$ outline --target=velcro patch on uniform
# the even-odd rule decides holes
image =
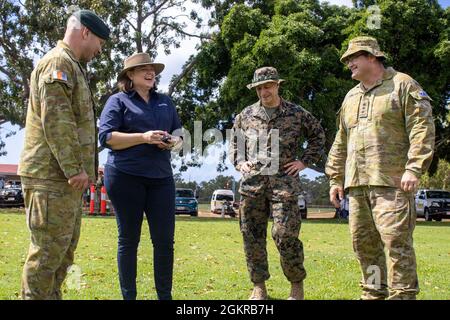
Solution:
[[[410,92],[410,94],[414,99],[419,100],[428,100],[432,101],[432,100],[427,93],[423,90],[416,90],[418,91]]]
[[[52,80],[57,80],[66,82],[68,81],[68,77],[67,74],[62,71],[58,70],[56,70],[52,72]]]

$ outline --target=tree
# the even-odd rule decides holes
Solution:
[[[427,173],[421,177],[420,184],[420,188],[431,189],[435,189],[450,190],[450,163],[441,159],[438,164],[436,172],[431,176]]]
[[[449,9],[444,11],[435,0],[408,0],[404,1],[384,0],[377,1],[382,16],[381,29],[373,29],[367,22],[373,12],[366,9],[376,1],[354,1],[355,8],[340,7],[313,0],[280,0],[267,2],[263,5],[257,1],[225,1],[221,2],[229,11],[219,11],[216,22],[220,25],[220,33],[214,35],[212,41],[203,44],[191,72],[180,84],[174,97],[184,114],[190,117],[183,120],[197,119],[223,131],[231,126],[235,115],[256,99],[255,93],[246,89],[245,85],[249,82],[255,69],[265,65],[274,65],[286,81],[282,86],[282,96],[304,107],[321,121],[326,133],[326,154],[332,144],[336,130],[336,113],[345,95],[356,83],[351,80],[349,70],[338,61],[350,39],[357,35],[371,35],[377,37],[381,46],[390,56],[388,62],[398,70],[409,74],[419,81],[433,99],[437,131],[435,159],[450,157],[450,127],[446,118],[449,112],[445,109],[449,99],[450,68]],[[323,168],[324,159],[316,165]]]
[[[178,105],[190,111],[192,115],[210,125],[224,131],[231,127],[235,115],[248,105],[255,101],[257,95],[245,87],[252,77],[255,68],[266,65],[275,65],[286,82],[282,86],[282,97],[302,105],[320,119],[327,132],[327,145],[331,146],[334,137],[335,123],[334,111],[352,84],[339,61],[339,47],[346,37],[340,32],[349,21],[351,10],[345,7],[330,6],[326,4],[321,5],[318,1],[273,1],[270,8],[263,9],[255,5],[235,4],[223,19],[220,28],[221,32],[211,42],[204,44],[199,54],[196,66],[190,77],[185,78],[175,98]],[[322,157],[321,167],[325,164]]]
[[[6,122],[0,120],[0,157],[3,156],[7,155],[7,151],[5,149],[6,144],[3,139],[6,138],[8,138],[16,134],[16,132],[14,131],[3,129],[5,128],[1,126]]]
[[[175,184],[177,188],[188,188],[194,190],[196,190],[199,196],[199,202],[208,204],[214,191],[218,189],[231,189],[234,182],[235,186],[238,186],[233,176],[227,176],[219,175],[213,179],[199,183],[195,181],[189,181],[187,182],[182,178],[180,172],[174,175]]]
[[[306,175],[300,175],[300,183],[302,187],[302,191],[306,192],[306,199],[308,203],[316,205],[325,205],[325,206],[329,205],[329,182],[328,178],[324,175],[317,177],[313,180],[308,179]]]
[[[29,93],[29,81],[34,61],[56,45],[56,41],[63,38],[66,20],[72,12],[79,8],[91,9],[108,22],[111,29],[112,40],[107,42],[100,57],[88,65],[88,70],[91,90],[92,88],[97,102],[97,115],[100,112],[106,100],[115,88],[115,78],[123,66],[123,59],[135,52],[147,52],[154,58],[161,47],[167,55],[175,47],[179,47],[181,39],[188,37],[209,38],[206,34],[191,34],[186,31],[189,22],[199,27],[202,21],[195,11],[187,12],[185,1],[177,0],[125,0],[104,0],[74,1],[62,0],[55,1],[41,0],[29,0],[24,2],[8,0],[0,0],[0,7],[2,14],[0,18],[0,118],[23,127]]]
[[[432,98],[433,112],[436,128],[436,145],[435,156],[430,171],[436,172],[439,159],[450,160],[450,127],[447,119],[449,112],[447,108],[450,96],[450,7],[445,11],[441,8],[437,0],[409,0],[405,1],[381,0],[376,2],[380,9],[381,19],[381,29],[370,29],[367,22],[372,12],[365,11],[366,5],[374,4],[369,1],[358,1],[365,6],[356,12],[359,18],[354,25],[346,30],[348,37],[344,44],[346,45],[349,39],[354,36],[363,34],[376,37],[384,51],[389,55],[388,64],[393,65],[395,69],[409,74],[418,81]]]

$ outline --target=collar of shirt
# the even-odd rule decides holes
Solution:
[[[392,79],[396,72],[392,67],[387,67],[389,68],[386,68],[381,79],[377,80],[377,82],[371,87],[366,89],[363,85],[361,82],[358,87],[360,92],[362,93],[366,93],[381,85],[384,81]]]
[[[87,72],[86,71],[80,62],[76,58],[72,50],[64,41],[58,39],[57,46],[63,49],[69,56],[79,67],[84,76],[87,83],[89,83],[87,76]]]
[[[58,39],[57,46],[58,47],[63,48],[70,57],[74,62],[79,63],[79,62],[76,58],[73,52],[69,46],[69,45],[64,42],[65,41],[59,40]]]
[[[127,92],[128,97],[131,99],[134,97],[140,99],[145,102],[135,90],[130,90],[132,91]],[[148,92],[150,92],[150,97],[149,104],[151,100],[157,101],[158,99],[158,95],[156,91],[152,89]]]
[[[273,114],[271,119],[269,119],[268,116],[261,103],[261,101],[258,101],[254,106],[253,111],[252,109],[253,116],[258,117],[267,121],[268,121],[274,118],[275,118],[286,111],[286,102],[281,96],[280,99],[280,105],[275,109],[277,109]]]

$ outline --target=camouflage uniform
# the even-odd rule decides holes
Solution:
[[[282,99],[281,104],[269,119],[267,114],[259,101],[247,107],[237,116],[233,127],[229,153],[231,161],[238,170],[243,161],[252,161],[254,165],[250,173],[244,175],[241,180],[239,190],[243,199],[240,209],[240,228],[243,235],[244,247],[250,278],[253,283],[263,282],[269,278],[266,244],[266,235],[269,215],[271,210],[273,217],[272,236],[280,253],[283,272],[290,282],[300,282],[307,276],[303,264],[304,257],[302,242],[298,239],[301,225],[301,218],[298,206],[298,196],[301,190],[299,178],[287,175],[282,166],[299,158],[300,144],[300,139],[305,138],[308,142],[308,146],[300,160],[307,165],[316,162],[320,156],[325,140],[324,132],[319,122],[308,112],[302,108]],[[256,158],[252,148],[264,132],[268,132],[268,142],[276,139],[279,144],[279,151],[272,150],[271,146],[267,146]],[[267,166],[265,155],[269,159],[279,158],[279,167],[272,168],[266,172]],[[241,153],[238,145],[239,135],[244,140],[245,146]],[[278,140],[275,133],[278,129]]]
[[[27,217],[27,224],[31,232],[31,243],[28,256],[24,266],[22,281],[22,299],[61,299],[60,288],[66,274],[66,270],[73,262],[73,254],[80,236],[81,208],[81,199],[82,191],[77,191],[67,183],[69,178],[80,173],[84,169],[92,181],[96,181],[97,151],[93,101],[84,70],[68,46],[60,40],[56,47],[46,54],[39,62],[31,76],[30,85],[31,90],[26,122],[26,131],[24,148],[21,155],[18,172],[22,179]]]
[[[372,88],[366,89],[360,83],[348,92],[338,113],[338,131],[327,160],[326,173],[330,179],[330,186],[341,186],[349,190],[350,202],[350,216],[349,221],[354,250],[361,266],[363,278],[361,284],[363,290],[362,299],[414,299],[419,290],[413,242],[413,235],[416,217],[413,194],[401,191],[401,177],[407,170],[419,178],[428,168],[433,156],[435,130],[429,97],[414,79],[391,68],[387,68],[382,78]],[[375,39],[368,37],[358,37],[352,41],[342,60],[362,49],[379,57],[383,56]],[[380,270],[378,282],[374,283],[375,269]],[[384,249],[386,249],[389,267],[389,275],[387,271]]]

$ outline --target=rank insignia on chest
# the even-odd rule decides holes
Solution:
[[[369,101],[363,100],[363,101],[360,105],[359,110],[359,118],[367,118],[368,116]]]
[[[57,71],[53,71],[52,75],[52,79],[55,80],[68,81],[68,79],[67,74],[62,71],[56,70]]]

